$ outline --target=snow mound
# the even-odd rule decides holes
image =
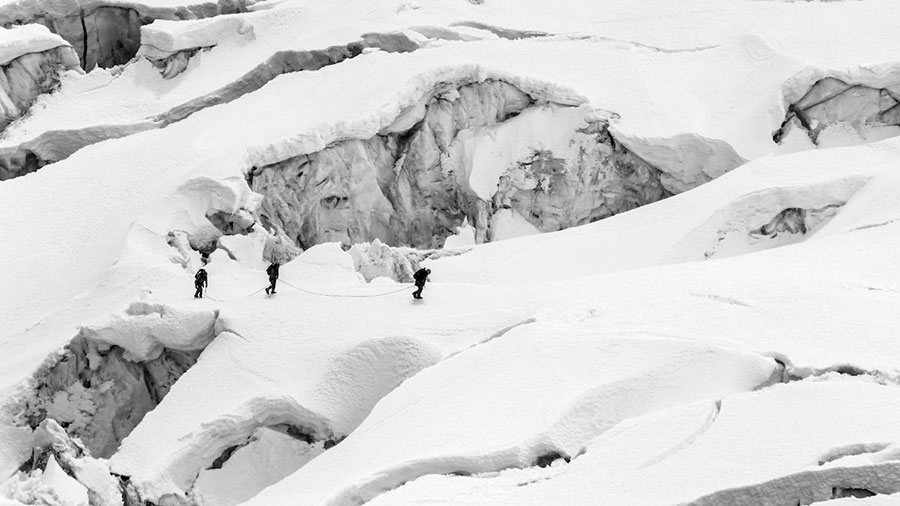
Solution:
[[[835,497],[850,497],[853,491],[883,494],[896,493],[898,460],[870,454],[857,462],[820,466],[813,459],[819,453],[851,442],[896,440],[897,432],[889,421],[898,408],[895,386],[882,386],[858,380],[837,380],[780,385],[758,392],[732,396],[719,403],[701,402],[628,420],[590,442],[583,454],[564,467],[547,469],[517,470],[467,477],[429,476],[409,483],[374,500],[371,504],[419,504],[440,496],[456,504],[478,504],[478,499],[491,496],[493,503],[526,505],[554,503],[563,499],[567,504],[594,504],[600,500],[626,505],[809,504]]]
[[[42,25],[29,24],[0,29],[0,66],[6,66],[13,60],[29,53],[37,53],[63,46],[70,46],[66,41]]]
[[[420,373],[379,402],[372,414],[344,441],[284,481],[260,494],[247,504],[269,504],[297,496],[308,504],[355,504],[424,474],[475,473],[530,466],[541,456],[552,453],[571,458],[580,453],[587,442],[624,419],[691,400],[717,397],[766,385],[781,375],[775,361],[757,355],[688,341],[597,334],[587,320],[580,324],[538,323],[520,326],[493,340]],[[511,385],[529,395],[509,395]],[[438,422],[444,429],[436,432],[431,429]],[[348,457],[364,454],[369,457],[363,460]]]
[[[158,304],[135,302],[130,305],[124,314],[114,314],[110,322],[99,325],[82,327],[81,335],[107,349],[111,346],[119,346],[125,350],[124,359],[136,362],[148,361],[158,358],[164,348],[189,351],[203,349],[212,339],[217,310],[198,311],[171,307]]]

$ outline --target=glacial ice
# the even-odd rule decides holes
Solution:
[[[536,105],[537,98],[504,81],[491,80],[436,89],[371,139],[341,141],[321,151],[295,157],[273,165],[254,168],[247,177],[253,190],[265,196],[260,214],[263,224],[281,230],[301,247],[332,241],[348,245],[377,239],[387,244],[437,248],[466,221],[474,225],[476,242],[490,240],[499,231],[490,229],[495,213],[515,213],[541,232],[554,231],[595,221],[666,197],[668,193],[660,182],[660,173],[614,140],[603,118],[596,118],[590,109],[556,105]]]
[[[829,133],[843,129],[854,130],[862,141],[869,139],[874,140],[900,134],[900,71],[893,65],[874,65],[865,65],[841,71],[814,68],[805,70],[785,83],[784,90],[787,111],[781,126],[774,134],[773,139],[778,143],[795,128],[803,129],[813,145],[835,145],[833,141],[829,142]]]
[[[71,46],[60,38],[53,35],[42,27],[30,25],[11,29],[0,29],[0,89],[0,130],[4,129],[8,124],[26,113],[39,95],[50,92],[58,86],[61,74],[66,71],[78,67],[78,59]],[[11,177],[4,167],[0,167],[0,180]]]
[[[6,0],[0,10],[0,26],[38,24],[44,26],[67,41],[76,51],[83,69],[89,71],[96,67],[108,68],[128,62],[135,56],[141,44],[141,27],[157,19],[183,20],[209,17],[236,12],[244,12],[255,0],[200,1],[195,3],[155,1],[120,2],[115,0],[54,0],[50,2],[41,2],[33,0]]]
[[[263,3],[257,12],[146,24],[140,59],[122,68],[63,73],[56,92],[39,95],[29,113],[6,127],[1,157],[33,174],[0,183],[0,256],[5,282],[0,301],[0,495],[35,503],[34,492],[90,504],[357,504],[414,504],[437,499],[460,504],[802,504],[868,495],[862,504],[876,504],[897,490],[897,294],[900,205],[896,139],[874,142],[893,133],[893,63],[851,67],[896,55],[896,5],[890,2],[750,2],[743,0],[646,0],[639,16],[628,2],[547,2],[420,0],[304,2]],[[196,18],[237,4],[178,6],[179,0],[152,0],[71,18],[72,22],[128,21],[118,39],[132,48],[135,14],[144,8]],[[815,147],[798,119],[791,119],[780,148],[771,135],[794,103],[817,133]],[[424,265],[434,270],[423,301],[409,301],[409,275]],[[272,257],[284,262],[277,296],[264,296],[265,266]],[[192,299],[192,275],[204,260],[211,277],[206,299]],[[127,53],[102,43],[96,60]],[[858,39],[833,36],[866,25]],[[837,99],[813,103],[848,85]],[[796,18],[818,29],[797,31]]]

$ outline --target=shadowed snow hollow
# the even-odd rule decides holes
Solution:
[[[0,131],[17,118],[25,114],[39,95],[54,90],[58,85],[61,72],[78,67],[78,59],[72,47],[65,41],[39,26],[30,25],[11,29],[0,29]],[[0,181],[12,177],[6,166],[0,164]]]
[[[816,146],[828,147],[874,141],[900,134],[900,68],[895,64],[861,66],[850,71],[840,72],[812,69],[802,72],[785,83],[785,99],[788,108],[782,125],[773,135],[773,140],[780,143],[788,137],[793,129],[801,129],[808,136],[809,142]]]

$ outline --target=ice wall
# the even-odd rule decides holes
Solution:
[[[42,28],[34,26],[5,30],[0,35],[0,130],[4,129],[9,123],[26,113],[29,108],[40,94],[49,92],[57,87],[61,72],[78,67],[78,58],[71,46]],[[8,178],[0,167],[0,180]]]
[[[76,51],[84,69],[89,70],[97,66],[106,68],[125,63],[135,57],[141,42],[141,27],[157,19],[168,19],[172,20],[204,18],[224,14],[246,11],[247,6],[254,4],[255,0],[221,0],[217,2],[208,1],[176,7],[156,7],[139,3],[122,3],[113,1],[71,0],[55,0],[51,2],[41,2],[33,0],[22,0],[5,5],[0,14],[0,26],[6,27],[34,23],[43,25],[69,42]]]
[[[540,101],[501,79],[478,82],[445,85],[401,113],[396,121],[371,138],[340,141],[320,151],[298,156],[267,166],[255,167],[247,176],[253,190],[265,196],[259,215],[264,225],[281,229],[303,249],[321,242],[340,242],[346,245],[378,239],[385,244],[437,249],[466,221],[475,227],[477,243],[512,236],[523,224],[540,232],[554,231],[595,221],[669,196],[660,182],[660,171],[633,154],[609,134],[607,121],[585,106],[573,107]]]
[[[798,93],[789,89],[786,94],[787,106],[785,118],[781,126],[773,135],[775,142],[781,142],[791,129],[798,128],[802,129],[814,145],[821,145],[822,137],[827,129],[840,126],[856,131],[859,136],[865,139],[869,130],[890,127],[900,127],[900,70],[888,66],[885,70],[863,70],[818,78],[801,96],[792,96]],[[788,82],[788,87],[793,86],[815,74],[811,71]]]
[[[4,408],[16,414],[19,423],[35,429],[47,420],[54,420],[64,427],[69,435],[78,438],[93,457],[109,458],[118,448],[120,443],[167,394],[176,381],[196,362],[200,353],[212,339],[217,311],[189,311],[145,303],[133,303],[123,315],[116,315],[107,323],[83,328],[59,355],[35,373],[32,392],[20,400],[19,405]]]

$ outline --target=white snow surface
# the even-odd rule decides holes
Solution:
[[[882,461],[873,456],[860,463],[840,465],[821,465],[819,456],[856,443],[874,441],[896,441],[900,433],[890,419],[899,407],[896,386],[882,386],[860,381],[846,380],[779,385],[765,391],[734,396],[717,403],[706,401],[631,419],[590,442],[583,453],[567,465],[546,469],[514,469],[469,477],[427,476],[411,482],[369,503],[373,505],[427,504],[440,499],[450,504],[482,504],[487,497],[491,504],[626,504],[656,505],[661,504],[790,504],[793,484],[807,493],[798,497],[805,505],[832,493],[824,479],[817,491],[815,475],[831,468],[836,475],[853,476],[853,467],[873,466],[895,483],[900,465],[896,459]],[[689,501],[721,490],[726,492],[706,502]],[[786,484],[779,493],[779,485],[765,483],[784,477]],[[852,478],[842,481],[849,489],[853,484]]]
[[[792,98],[818,76],[837,75],[881,86],[897,73],[899,3],[889,0],[846,2],[662,1],[512,1],[278,1],[254,12],[199,21],[155,23],[145,28],[145,42],[163,53],[203,46],[182,74],[166,81],[142,58],[119,70],[64,75],[61,86],[2,134],[5,148],[51,131],[101,127],[124,136],[91,145],[30,175],[0,182],[0,483],[0,501],[37,502],[37,494],[52,494],[60,504],[87,504],[86,489],[54,464],[28,475],[15,472],[31,455],[31,436],[18,411],[62,349],[77,334],[103,347],[120,346],[130,361],[153,361],[165,349],[203,351],[199,359],[128,436],[107,464],[145,500],[158,504],[424,504],[755,504],[760,496],[780,505],[830,500],[832,486],[877,490],[875,499],[837,499],[822,504],[887,504],[899,490],[900,349],[895,344],[900,312],[900,138],[853,140],[858,145],[785,154],[770,140]],[[542,235],[512,211],[495,215],[498,242],[476,245],[470,225],[446,242],[462,254],[425,259],[432,273],[421,303],[410,299],[411,286],[384,279],[367,284],[339,244],[316,245],[282,267],[276,296],[265,296],[267,258],[274,239],[263,231],[221,237],[208,215],[252,216],[261,204],[243,178],[249,169],[322,149],[333,142],[407,128],[424,101],[443,86],[501,78],[533,96],[541,106],[510,120],[495,136],[468,139],[474,170],[466,179],[480,197],[489,198],[510,157],[544,146],[561,152],[569,148],[543,117],[577,128],[587,118],[608,119],[615,137],[685,190],[676,196],[593,224]],[[276,53],[348,44],[367,34],[401,31],[423,46],[410,54],[371,51],[319,70],[281,75],[259,89],[161,128],[123,135],[159,125],[159,114],[233,83]],[[209,257],[207,298],[191,298],[200,255],[187,245],[185,237],[219,247]],[[778,217],[791,208],[804,211],[806,233],[777,229]],[[83,481],[102,485],[105,463],[84,466]],[[40,29],[0,44],[0,54],[11,54]],[[515,38],[525,30],[541,30],[545,37]]]
[[[41,52],[61,46],[69,46],[69,43],[42,25],[30,24],[0,29],[0,66],[6,66],[13,60],[25,54]]]

